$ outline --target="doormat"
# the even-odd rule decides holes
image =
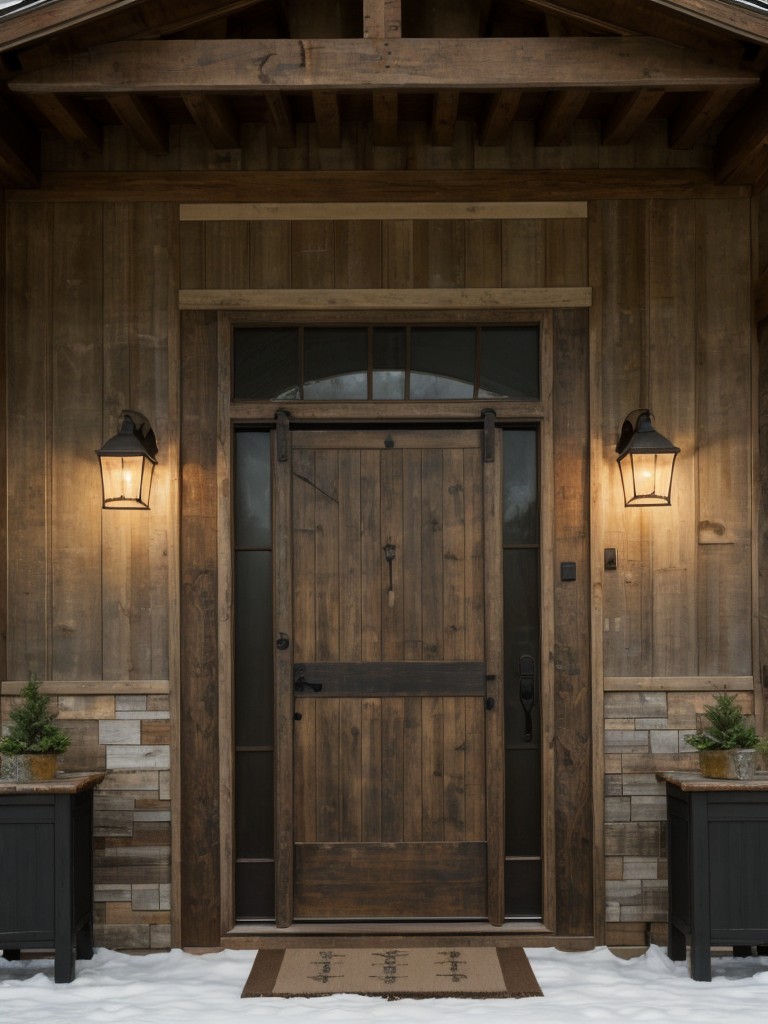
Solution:
[[[518,998],[543,995],[524,952],[521,948],[471,947],[358,948],[272,949],[259,951],[242,993],[242,997],[302,997],[338,994],[354,994],[378,996],[390,999],[413,998]]]

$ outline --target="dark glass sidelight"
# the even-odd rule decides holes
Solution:
[[[538,436],[535,428],[510,428],[503,433],[503,567],[505,722],[505,911],[509,918],[540,918],[542,910],[541,841],[540,682],[540,586]]]
[[[235,433],[234,444],[234,699],[235,737],[235,906],[237,919],[270,918],[274,916],[274,706],[273,683],[271,438],[267,431],[240,430]]]

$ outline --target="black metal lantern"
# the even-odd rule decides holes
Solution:
[[[616,448],[626,507],[649,506],[669,506],[671,502],[671,489],[675,460],[681,449],[654,429],[649,410],[633,410],[624,421]],[[636,414],[634,425],[631,418]]]
[[[158,450],[154,432],[144,415],[125,409],[121,414],[122,420],[119,432],[104,443],[96,453],[99,459],[101,470],[104,509],[149,509],[150,492],[154,468],[157,463],[156,455]]]

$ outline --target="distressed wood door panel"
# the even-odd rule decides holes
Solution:
[[[292,433],[292,520],[294,675],[295,690],[293,743],[294,917],[299,918],[487,917],[487,856],[483,468],[480,431],[296,431]]]

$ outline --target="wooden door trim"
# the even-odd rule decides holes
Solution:
[[[489,924],[500,926],[505,920],[504,893],[505,841],[504,804],[504,691],[502,541],[502,477],[503,461],[498,457],[494,462],[483,462],[484,569],[485,603],[485,645],[487,685],[487,699],[495,704],[486,714],[486,781],[487,911]],[[499,442],[500,429],[495,427]],[[498,442],[495,450],[502,450]]]
[[[503,318],[510,322],[537,322],[541,327],[540,344],[542,399],[538,402],[489,401],[414,403],[370,402],[348,403],[294,403],[295,420],[318,427],[346,420],[374,428],[383,418],[394,430],[399,419],[435,424],[442,422],[463,423],[458,432],[474,426],[481,438],[481,409],[493,404],[497,411],[497,424],[541,423],[541,606],[540,697],[542,709],[542,921],[533,929],[553,933],[556,917],[555,893],[554,784],[551,658],[554,647],[551,537],[554,532],[552,427],[553,311],[540,309],[526,312],[511,311]],[[231,467],[230,459],[231,433],[236,425],[265,426],[273,422],[278,403],[236,403],[231,400],[231,324],[256,321],[258,315],[221,312],[219,316],[219,449],[219,527],[219,676],[221,683],[221,829],[222,851],[232,849],[234,831],[232,707],[232,624],[230,615],[232,575],[232,543],[230,499]],[[494,927],[531,929],[527,922],[519,926],[504,920],[503,893],[503,789],[489,793],[489,805],[496,808],[491,827],[501,830],[501,862],[488,865],[489,890],[494,899]],[[237,927],[234,914],[234,865],[232,857],[221,856],[221,935],[226,935]],[[290,879],[276,882],[281,929],[291,918]],[[488,681],[486,693],[498,702],[502,699],[503,653],[500,648],[496,655],[496,680]],[[471,316],[474,322],[498,321],[503,315],[498,310],[451,311],[451,319]],[[501,459],[484,465],[485,487],[500,492]],[[286,822],[292,814],[292,793],[289,801],[280,801]],[[346,312],[346,319],[359,321],[364,311]],[[292,442],[311,431],[290,431]],[[496,728],[500,730],[500,752],[503,757],[503,719]],[[340,323],[346,311],[325,315]],[[278,518],[284,523],[290,522],[290,507]],[[276,521],[274,553],[277,560],[278,525]],[[287,832],[287,825],[275,823],[277,832]],[[274,313],[260,317],[264,321],[277,319]],[[496,639],[502,635],[501,621],[497,624]],[[502,549],[499,533],[495,551]],[[292,698],[292,679],[288,689]]]

